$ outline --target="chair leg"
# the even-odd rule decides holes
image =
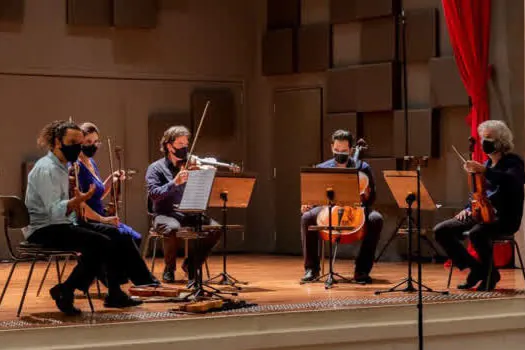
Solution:
[[[19,317],[21,313],[25,299],[29,285],[33,272],[37,257],[35,256],[31,264],[30,270],[26,282],[23,292],[19,307],[17,313],[17,317]]]
[[[521,269],[524,280],[525,282],[525,266],[524,266],[522,257],[518,243],[514,240],[513,241],[513,245],[514,245],[517,252],[520,264],[520,269]]]
[[[54,257],[50,256],[45,270],[39,286],[36,296],[39,297],[40,294],[44,284],[46,278],[50,267],[52,262],[53,258]]]
[[[324,240],[322,240],[320,241],[321,247],[321,275],[324,275],[325,273],[325,245],[326,245]]]
[[[447,289],[450,289],[451,281],[453,272],[454,264],[455,263],[451,262],[449,273],[447,285]]]
[[[205,261],[205,265],[207,276],[208,281],[211,277],[210,278],[210,273],[208,265],[208,260],[206,257]]]
[[[94,310],[94,308],[91,296],[89,290],[89,288],[86,293],[85,292],[91,311],[92,315],[95,311]],[[98,284],[98,279],[97,282]]]
[[[65,272],[67,264],[68,264],[70,258],[69,254],[67,257],[66,255],[65,261],[63,265],[62,269],[60,273],[60,279],[63,279],[63,276]]]
[[[154,242],[153,245],[153,252],[152,256],[151,271],[152,275],[154,274],[155,262],[156,257],[157,243],[158,239],[157,237],[153,237]]]
[[[1,305],[8,287],[10,283],[12,276],[16,267],[18,263],[18,261],[14,261],[10,271],[8,277],[6,281],[0,297],[0,305]]]
[[[55,264],[57,273],[58,283],[61,284],[62,282],[60,267],[58,258],[60,257],[56,256],[55,259]]]
[[[487,279],[486,284],[486,290],[489,291],[489,287],[493,271],[493,267],[494,255],[493,257],[494,251],[494,244],[493,242],[491,243],[492,247],[492,252],[490,256],[489,263],[489,267]]]

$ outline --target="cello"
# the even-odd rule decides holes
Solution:
[[[354,227],[354,229],[341,231],[337,230],[332,230],[332,243],[349,244],[363,239],[365,232],[366,212],[364,206],[334,206],[331,213],[333,226],[343,226]],[[364,172],[358,170],[359,182],[359,190],[361,195],[362,201],[366,201],[370,195],[369,178]],[[360,156],[363,150],[369,148],[364,140],[360,139],[356,144],[355,150],[352,159],[356,165],[355,169],[360,169]],[[329,220],[328,213],[329,207],[325,206],[317,216],[317,226],[328,226]],[[329,230],[320,230],[319,233],[324,242],[329,240]]]

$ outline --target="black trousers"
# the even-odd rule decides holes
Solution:
[[[123,235],[116,227],[107,224],[79,221],[79,225],[86,228],[91,229],[102,234],[111,240],[113,249],[118,250],[119,258],[116,262],[116,271],[118,280],[120,284],[126,284],[129,280],[136,286],[141,285],[152,284],[155,280],[146,264],[142,258],[136,239],[129,235]],[[106,276],[109,272],[105,269]]]
[[[378,211],[371,211],[367,216],[367,228],[365,236],[362,241],[360,249],[355,265],[355,274],[368,275],[372,269],[376,250],[383,224],[383,217]],[[301,230],[304,264],[305,269],[311,269],[319,271],[320,267],[320,261],[318,252],[319,240],[319,235],[317,231],[308,231],[308,227],[316,224],[317,216],[323,207],[319,206],[312,209],[303,214],[301,220]]]
[[[171,215],[157,215],[154,219],[154,224],[156,231],[164,235],[164,257],[166,269],[173,271],[176,269],[177,250],[177,239],[176,234],[183,226],[194,226],[196,223],[196,216],[179,213],[174,213]],[[189,271],[194,268],[193,264],[198,267],[203,264],[213,248],[220,239],[220,232],[209,232],[207,238],[197,243],[192,244],[188,255]],[[204,215],[202,223],[206,225],[218,225],[218,222]]]
[[[95,277],[103,270],[107,272],[107,281],[109,290],[119,290],[124,278],[128,278],[136,285],[152,283],[147,275],[151,276],[139,254],[137,255],[140,260],[136,260],[135,251],[138,253],[137,247],[130,236],[126,237],[118,232],[116,228],[108,225],[94,225],[86,223],[78,225],[68,224],[47,226],[34,232],[28,239],[29,242],[40,244],[48,248],[76,251],[81,254],[76,266],[64,284],[70,288],[86,291],[92,283]],[[143,271],[145,267],[147,274]]]
[[[475,222],[472,218],[468,217],[464,222],[454,218],[439,223],[434,229],[436,241],[440,244],[457,267],[462,270],[466,268],[475,269],[488,273],[489,265],[492,255],[492,239],[501,236],[507,236],[515,233],[497,221],[490,224],[484,224]],[[472,245],[478,254],[480,262],[471,256],[461,241],[465,239],[464,232],[469,231],[468,236]]]

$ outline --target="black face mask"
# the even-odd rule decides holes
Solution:
[[[61,147],[60,149],[64,156],[68,162],[75,162],[78,158],[78,157],[81,152],[81,144],[64,145],[61,141]]]
[[[349,154],[347,153],[338,153],[334,152],[335,161],[340,164],[344,164],[348,163],[349,158]]]
[[[482,148],[485,154],[486,153],[488,155],[493,154],[495,151],[496,153],[496,142],[492,140],[487,139],[483,139],[482,142]]]
[[[180,149],[174,148],[175,150],[173,153],[173,155],[179,159],[181,159],[185,160],[187,156],[188,152],[188,147],[184,147],[182,148],[178,148]]]
[[[99,148],[95,145],[82,145],[81,149],[83,154],[88,157],[90,158],[93,157],[96,153],[98,149]]]

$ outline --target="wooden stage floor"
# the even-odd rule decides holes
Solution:
[[[323,284],[314,284],[300,285],[298,282],[303,273],[301,257],[246,255],[235,255],[229,258],[229,272],[238,279],[250,282],[242,290],[238,298],[258,305],[248,308],[217,313],[221,315],[234,315],[240,313],[260,313],[308,310],[358,308],[399,304],[416,304],[417,293],[397,293],[375,296],[373,291],[388,288],[406,277],[407,266],[403,263],[378,263],[371,274],[375,281],[373,285],[339,284],[330,290],[325,290]],[[24,264],[17,269],[0,310],[0,329],[20,329],[36,327],[51,327],[81,324],[140,321],[194,317],[202,317],[201,315],[172,313],[173,303],[145,303],[139,307],[123,310],[105,309],[96,295],[96,288],[91,288],[96,311],[95,315],[90,315],[87,300],[79,294],[75,304],[86,312],[80,317],[64,317],[58,311],[48,293],[49,288],[56,284],[56,274],[50,271],[40,298],[35,295],[47,262],[40,262],[35,269],[21,318],[16,318],[16,312],[29,266]],[[502,278],[497,291],[489,293],[467,292],[451,289],[450,295],[446,296],[424,293],[425,303],[472,301],[480,299],[505,298],[523,298],[524,283],[520,270],[502,270]],[[448,272],[441,264],[424,264],[423,269],[423,280],[426,285],[437,290],[445,290]],[[345,276],[350,276],[353,268],[353,261],[339,260],[336,265],[336,270]],[[209,262],[210,271],[212,276],[220,272],[222,265],[221,256],[212,256]],[[9,272],[10,264],[0,264],[0,280],[3,286]],[[452,287],[464,279],[466,274],[454,271]],[[159,276],[163,266],[159,258],[156,265],[156,275]],[[414,278],[418,270],[414,268]],[[177,278],[182,278],[178,271]]]

